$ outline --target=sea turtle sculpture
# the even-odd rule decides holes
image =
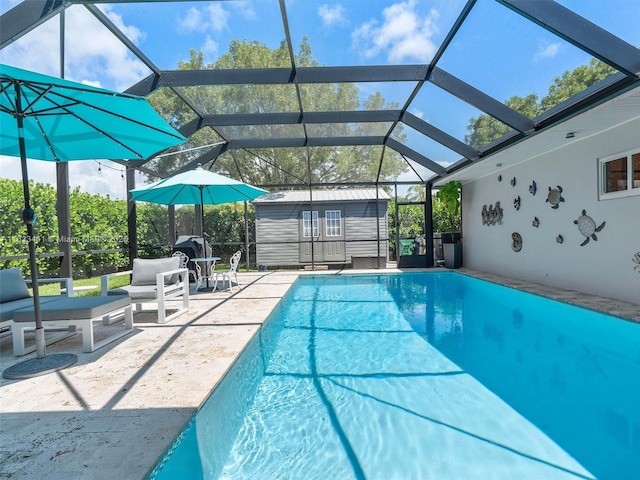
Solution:
[[[602,222],[600,226],[596,227],[596,223],[591,217],[586,214],[586,210],[582,209],[582,215],[576,220],[574,222],[578,227],[581,234],[585,236],[585,240],[581,244],[580,246],[583,246],[589,243],[591,237],[595,241],[597,241],[597,237],[594,233],[599,232],[604,228],[606,222]]]
[[[563,202],[566,200],[562,196],[563,190],[561,186],[557,186],[557,188],[552,189],[550,186],[546,202],[550,203],[553,209],[559,209],[559,202]]]

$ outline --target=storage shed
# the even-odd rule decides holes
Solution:
[[[366,189],[306,190],[276,192],[261,196],[254,201],[256,220],[257,264],[267,266],[293,266],[315,264],[351,264],[355,268],[384,268],[388,257],[388,228],[387,209],[390,196],[382,189]]]

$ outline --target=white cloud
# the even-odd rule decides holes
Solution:
[[[240,13],[244,19],[249,20],[255,20],[257,17],[256,11],[254,10],[253,5],[251,1],[243,0],[236,0],[238,1],[231,2],[230,6]]]
[[[149,70],[85,8],[81,6],[74,6],[65,10],[65,78],[94,85],[117,90],[124,90],[149,74]],[[27,34],[3,49],[0,54],[1,62],[15,66],[55,76],[59,76],[59,52],[57,46],[60,42],[58,17],[55,17]],[[125,25],[120,16],[114,13],[110,6],[101,6],[104,13],[135,43],[143,40],[144,34],[137,27]]]
[[[338,5],[331,6],[327,4],[325,4],[319,7],[318,12],[324,26],[329,27],[343,25],[347,24],[349,22],[345,16],[345,10],[343,6],[338,4]]]
[[[213,55],[216,56],[218,52],[219,48],[219,44],[208,35],[206,35],[205,41],[201,48],[201,51],[205,54]]]
[[[220,32],[228,28],[229,14],[220,3],[216,2],[202,8],[190,7],[185,16],[178,20],[178,26],[185,31],[189,33],[194,32],[204,32],[209,31]]]
[[[200,31],[204,22],[203,17],[202,11],[195,7],[190,7],[184,17],[180,18],[178,21],[178,25],[179,27],[188,31]]]
[[[437,48],[432,39],[438,29],[436,22],[439,17],[438,11],[432,10],[427,15],[421,15],[417,12],[418,0],[406,0],[385,8],[382,13],[383,21],[374,20],[370,21],[357,28],[352,34],[353,46],[362,51],[366,57],[373,57],[380,54],[386,54],[388,62],[395,63],[408,59],[414,59],[424,63],[431,60]]]
[[[541,46],[538,50],[534,55],[533,60],[535,62],[546,59],[555,57],[558,53],[561,47],[561,42],[555,42],[557,43],[552,43],[545,46]]]

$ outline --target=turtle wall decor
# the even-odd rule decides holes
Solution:
[[[514,208],[517,210],[519,210],[521,205],[521,197],[519,196],[514,199]]]
[[[532,222],[532,226],[536,228],[538,228],[540,224],[538,217],[534,217],[533,221]]]
[[[583,209],[580,217],[576,220],[574,220],[574,224],[576,224],[581,234],[585,236],[585,240],[579,246],[584,246],[589,243],[591,238],[595,241],[599,240],[595,234],[596,232],[600,232],[605,226],[606,222],[602,222],[600,226],[596,227],[596,223],[591,217],[587,215],[586,210]]]
[[[536,195],[537,191],[537,185],[534,179],[529,187],[529,192],[534,196]]]
[[[517,232],[513,232],[512,235],[512,243],[511,247],[514,252],[520,252],[522,248],[522,236]]]
[[[513,177],[511,181],[510,182],[512,187],[515,187],[516,185],[516,177]]]
[[[559,203],[566,201],[562,196],[563,190],[561,186],[556,186],[556,188],[549,187],[548,195],[546,201],[551,204],[551,208],[555,209],[559,209]]]

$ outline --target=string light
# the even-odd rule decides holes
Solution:
[[[112,170],[119,171],[121,174],[121,178],[124,179],[125,177],[124,175],[125,169],[118,168],[112,167],[106,164],[102,164],[101,162],[96,161],[97,164],[98,162],[98,173],[102,175],[102,167],[104,167]]]

